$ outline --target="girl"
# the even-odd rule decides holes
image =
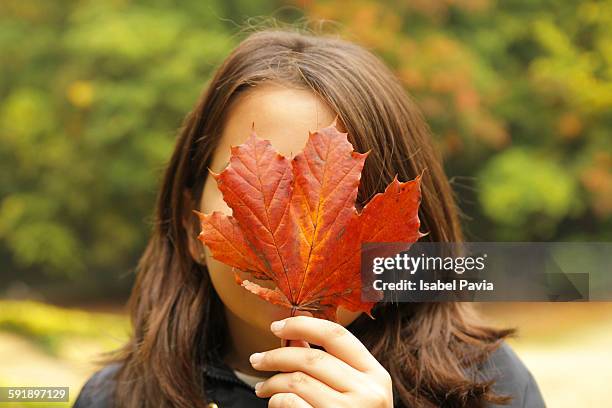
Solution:
[[[219,173],[228,163],[230,147],[245,142],[253,123],[259,136],[269,140],[281,154],[290,157],[303,148],[309,132],[329,125],[337,117],[338,128],[347,133],[356,151],[370,151],[362,176],[357,205],[363,205],[376,193],[382,191],[395,175],[403,182],[428,169],[422,181],[421,230],[429,232],[425,240],[456,243],[463,239],[451,190],[424,120],[394,75],[382,62],[364,48],[340,39],[282,30],[266,30],[249,35],[222,64],[182,128],[159,192],[154,232],[138,266],[138,276],[129,302],[134,331],[130,340],[84,387],[74,407],[318,407],[458,407],[505,406],[538,408],[544,405],[533,377],[503,340],[512,330],[498,330],[481,325],[465,303],[379,304],[372,311],[374,319],[340,309],[340,324],[307,316],[290,317],[287,310],[269,304],[235,284],[231,268],[214,260],[197,239],[199,223],[192,210],[230,212],[207,168]],[[290,340],[289,347],[279,348],[279,339]]]

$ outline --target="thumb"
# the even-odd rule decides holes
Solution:
[[[288,340],[288,341],[283,339],[282,342],[282,346],[285,347],[299,347],[310,348],[310,347],[309,343],[303,340]],[[295,316],[306,316],[310,317],[314,316],[310,312],[306,311],[299,311],[299,310],[295,312]]]

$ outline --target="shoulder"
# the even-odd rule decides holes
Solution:
[[[120,363],[115,363],[106,366],[96,372],[90,377],[82,388],[72,408],[101,408],[112,407],[112,397],[116,383],[115,376],[120,367]]]
[[[480,367],[480,374],[487,380],[495,380],[493,388],[496,393],[502,395],[508,395],[512,397],[512,402],[502,407],[518,408],[526,407],[533,408],[537,408],[546,407],[538,386],[532,374],[511,347],[504,341],[501,346],[493,352],[487,361]],[[497,405],[490,405],[491,408],[496,407],[501,407]]]

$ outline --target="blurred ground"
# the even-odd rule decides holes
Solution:
[[[544,303],[480,304],[480,308],[490,320],[502,326],[518,327],[518,336],[509,342],[536,378],[548,407],[610,407],[612,376],[612,303],[594,302],[592,303]]]
[[[70,386],[70,403],[0,403],[1,408],[30,406],[35,407],[49,406],[56,407],[71,407],[80,389],[86,380],[96,369],[94,362],[102,352],[114,349],[121,345],[128,335],[128,319],[124,314],[56,307],[34,302],[18,302],[0,301],[0,386]]]
[[[519,335],[509,341],[537,379],[549,407],[603,407],[609,404],[609,388],[612,383],[612,303],[523,303],[503,304],[483,303],[478,306],[490,321],[497,325],[519,327]],[[93,362],[100,352],[110,350],[120,345],[127,335],[127,318],[119,312],[84,311],[76,309],[62,308],[31,302],[0,302],[0,386],[37,386],[70,386],[71,403],[53,403],[54,407],[70,407],[82,385],[96,368]],[[0,407],[43,406],[39,404],[14,404],[0,403]]]

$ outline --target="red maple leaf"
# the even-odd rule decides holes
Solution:
[[[355,205],[362,169],[368,153],[355,152],[345,133],[338,132],[335,120],[332,125],[311,134],[304,149],[291,160],[279,154],[268,141],[259,139],[253,129],[245,144],[232,147],[229,165],[219,174],[210,171],[233,214],[229,216],[217,211],[210,214],[193,211],[200,217],[201,229],[198,239],[208,246],[214,258],[234,268],[236,280],[245,288],[272,303],[296,310],[310,311],[314,316],[335,320],[337,308],[342,306],[352,311],[370,312],[375,302],[363,302],[361,295],[360,250],[363,242],[394,242],[413,243],[424,235],[419,232],[420,176],[411,181],[399,182],[396,176],[383,193],[377,193],[359,213]],[[239,271],[245,272],[260,280],[271,280],[276,288],[267,288],[242,278]]]

